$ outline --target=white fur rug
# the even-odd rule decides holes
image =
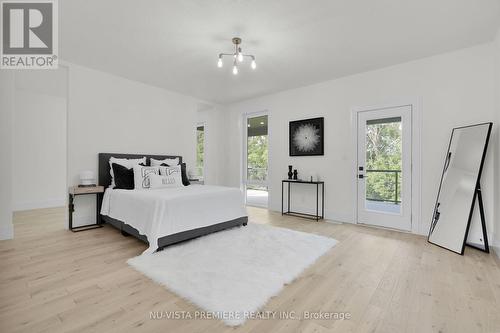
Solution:
[[[249,223],[247,227],[241,227],[219,232],[166,248],[162,251],[152,254],[145,254],[128,260],[129,265],[184,298],[199,306],[213,317],[220,318],[228,325],[233,326],[241,324],[265,305],[268,300],[279,293],[285,284],[290,283],[306,268],[338,242],[334,239],[270,226]]]

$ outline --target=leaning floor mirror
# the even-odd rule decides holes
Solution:
[[[428,238],[429,242],[452,251],[463,255],[475,208],[479,208],[483,245],[479,249],[488,252],[488,243],[480,183],[481,175],[487,150],[488,143],[492,128],[492,123],[484,123],[475,125],[453,128],[448,149],[446,154],[444,166]]]

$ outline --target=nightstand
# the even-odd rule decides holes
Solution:
[[[99,205],[98,202],[99,194],[104,193],[104,187],[102,186],[82,187],[74,186],[69,188],[69,203],[68,207],[69,219],[69,229],[74,232],[84,231],[87,230],[99,228],[103,227],[103,225],[99,224],[99,217],[100,213],[98,209]],[[96,224],[91,224],[75,227],[73,227],[73,223],[74,201],[75,196],[82,195],[90,195],[95,193],[97,205],[96,208]]]

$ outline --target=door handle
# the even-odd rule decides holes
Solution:
[[[358,178],[361,179],[365,178],[364,177],[364,175],[362,174],[358,174]]]

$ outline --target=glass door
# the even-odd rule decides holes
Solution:
[[[244,185],[246,193],[246,201],[247,205],[263,207],[268,207],[268,118],[267,114],[255,114],[246,116],[244,125],[245,129],[244,154]]]
[[[357,177],[358,197],[357,208],[358,223],[374,225],[402,230],[411,231],[411,106],[400,107],[368,111],[358,113],[358,171]]]

